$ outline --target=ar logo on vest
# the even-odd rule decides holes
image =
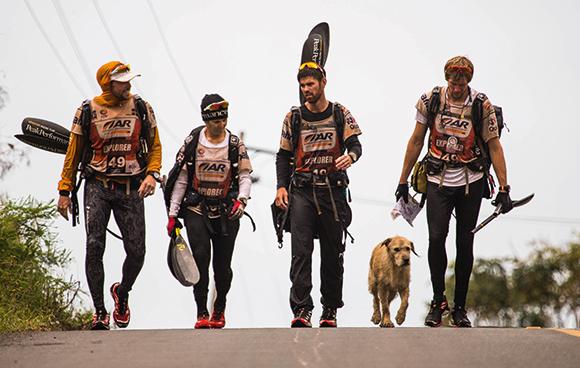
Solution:
[[[131,120],[113,120],[106,122],[103,126],[104,130],[109,130],[121,128],[126,128],[130,129],[131,127]]]
[[[336,143],[335,140],[336,133],[334,128],[323,128],[315,131],[316,132],[311,132],[306,131],[302,133],[303,149],[304,152],[312,152],[322,150],[326,150],[333,149]]]
[[[310,144],[329,141],[332,141],[334,134],[334,132],[323,132],[321,133],[317,133],[306,135],[305,139],[305,143],[310,143]]]
[[[111,119],[96,124],[97,129],[102,138],[127,138],[131,136],[135,127],[135,119]]]
[[[225,173],[226,165],[221,163],[203,163],[199,165],[200,170],[203,172],[212,172]]]

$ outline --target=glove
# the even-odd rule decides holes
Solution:
[[[508,212],[513,208],[513,204],[509,194],[509,192],[501,191],[499,191],[495,199],[492,203],[492,204],[498,206],[496,205],[501,204],[501,213],[504,214]]]
[[[243,215],[245,206],[240,200],[236,199],[232,199],[233,203],[233,205],[229,215],[228,218],[232,220],[236,220],[240,219]]]
[[[179,220],[176,220],[178,219],[174,217],[170,217],[168,218],[167,229],[168,235],[171,236],[175,229],[176,228],[181,228],[183,227]]]
[[[408,203],[408,197],[409,193],[408,184],[406,183],[402,184],[399,184],[395,193],[397,203],[401,197],[402,197],[405,203]]]

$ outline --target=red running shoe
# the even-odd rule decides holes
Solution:
[[[224,328],[226,322],[225,320],[225,316],[223,311],[214,311],[209,321],[210,327],[213,329],[220,329]]]
[[[109,314],[104,310],[98,310],[93,314],[93,318],[91,324],[91,330],[108,330],[111,328],[109,327],[110,319]]]
[[[321,315],[319,323],[319,327],[324,328],[326,327],[335,328],[337,327],[337,321],[336,316],[337,312],[336,308],[332,308],[324,306],[323,309],[322,315]]]
[[[312,327],[311,321],[312,311],[307,310],[303,308],[299,308],[294,314],[294,318],[291,323],[291,327],[294,328],[308,328]]]
[[[123,328],[127,327],[130,321],[130,310],[128,304],[128,296],[122,299],[118,294],[118,290],[120,283],[116,282],[111,286],[110,291],[115,303],[115,308],[113,312],[113,318],[116,324],[119,328]]]
[[[209,316],[207,312],[202,312],[204,313],[199,314],[197,318],[197,322],[195,324],[194,328],[197,329],[208,329],[211,327],[210,324]]]

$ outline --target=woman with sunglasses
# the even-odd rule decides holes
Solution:
[[[197,321],[194,328],[224,328],[225,322],[226,297],[231,285],[233,273],[231,267],[231,262],[240,219],[250,197],[251,181],[250,175],[252,168],[245,146],[238,137],[230,133],[226,128],[228,120],[228,102],[217,94],[205,95],[201,102],[202,118],[205,124],[192,131],[177,154],[177,161],[168,178],[165,196],[169,212],[167,229],[170,236],[178,224],[177,217],[183,217],[191,249],[200,273],[200,280],[194,287],[194,296],[197,307]],[[207,302],[209,278],[209,265],[213,247],[213,269],[217,296],[213,306],[211,317],[208,311]]]

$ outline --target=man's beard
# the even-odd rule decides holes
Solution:
[[[315,95],[311,95],[310,100],[307,101],[312,104],[316,104],[319,100],[320,99],[322,94],[319,94]]]
[[[129,99],[131,95],[130,90],[130,89],[123,91],[123,93],[122,93],[120,98],[125,99],[125,100]]]

